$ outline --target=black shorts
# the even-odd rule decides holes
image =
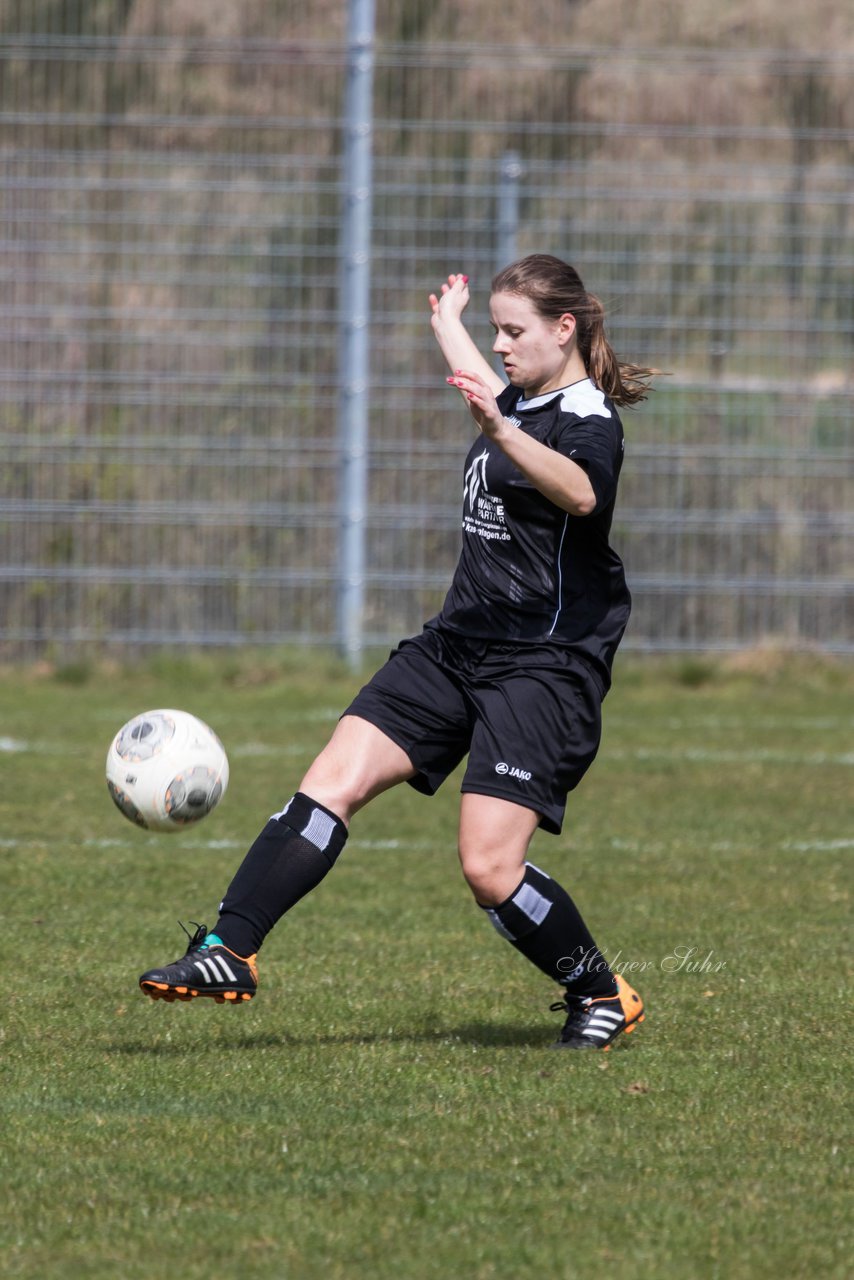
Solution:
[[[542,829],[560,834],[567,794],[576,787],[594,759],[600,743],[602,690],[588,668],[566,648],[545,644],[510,644],[471,640],[427,626],[420,636],[403,641],[345,711],[372,723],[406,752],[417,771],[410,785],[431,796],[468,753],[461,791],[498,797],[537,811]]]

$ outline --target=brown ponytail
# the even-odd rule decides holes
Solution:
[[[586,291],[578,274],[570,265],[550,255],[534,253],[502,270],[492,281],[492,293],[515,293],[527,298],[544,318],[555,319],[569,312],[575,317],[578,349],[591,380],[618,405],[633,405],[646,398],[651,389],[650,382],[659,370],[619,361],[605,334],[605,311],[600,299]]]
[[[651,389],[650,382],[658,370],[620,361],[617,357],[605,334],[605,311],[601,302],[595,295],[587,294],[588,312],[585,323],[580,323],[576,314],[579,350],[592,381],[618,405],[633,405],[645,399]]]

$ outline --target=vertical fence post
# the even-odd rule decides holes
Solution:
[[[497,227],[496,242],[495,271],[500,270],[515,260],[517,256],[517,239],[519,223],[519,189],[522,167],[518,154],[512,150],[502,154],[499,166],[496,221]],[[503,365],[500,357],[496,357],[494,364],[497,372],[504,377]]]
[[[348,21],[347,76],[344,109],[343,205],[340,251],[341,266],[339,304],[340,355],[339,372],[339,438],[340,442],[338,635],[340,649],[354,669],[360,664],[363,638],[367,479],[372,192],[372,104],[375,9],[374,0],[349,0]]]
[[[519,191],[522,166],[518,153],[511,151],[502,153],[500,162],[498,196],[497,201],[497,233],[495,270],[499,270],[514,261],[517,255],[517,239],[519,223]]]

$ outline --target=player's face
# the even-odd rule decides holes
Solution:
[[[529,398],[563,386],[570,344],[575,325],[572,315],[563,316],[558,320],[547,319],[539,314],[529,299],[513,293],[496,293],[490,299],[491,321],[496,334],[492,349],[502,360],[506,375],[512,384],[522,387]]]

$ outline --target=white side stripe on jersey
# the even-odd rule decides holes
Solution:
[[[568,526],[569,515],[567,513],[565,517],[557,553],[557,609],[550,629],[548,635],[553,634],[562,610],[562,566],[561,562],[562,550]]]

